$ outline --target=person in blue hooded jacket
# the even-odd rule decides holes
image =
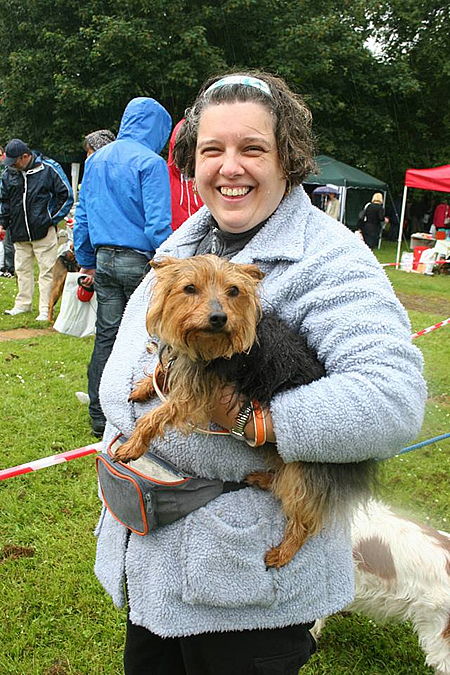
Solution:
[[[166,162],[159,154],[169,138],[172,124],[171,117],[164,107],[152,98],[141,97],[130,100],[124,112],[117,139],[98,150],[88,158],[75,214],[74,237],[75,254],[83,274],[87,275],[87,284],[94,284],[98,302],[95,343],[88,370],[89,409],[93,431],[96,436],[101,436],[105,425],[105,418],[98,399],[98,391],[103,369],[112,349],[126,303],[148,270],[148,263],[155,251],[171,233],[170,183]]]

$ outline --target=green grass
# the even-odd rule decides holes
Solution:
[[[0,482],[0,675],[120,675],[126,613],[116,610],[93,575],[95,544],[93,532],[99,512],[93,457],[88,457],[23,476]],[[40,329],[37,337],[0,342],[0,381],[2,386],[1,447],[0,469],[94,442],[90,431],[88,411],[75,397],[76,390],[86,391],[86,370],[93,344],[93,338],[78,339],[47,331],[48,325],[34,322],[38,312],[35,298],[33,313],[12,317],[2,315],[5,308],[12,307],[16,282],[0,278],[0,332],[21,327]],[[430,675],[416,638],[408,625],[381,626],[359,615],[337,616],[330,619],[319,644],[318,652],[301,672],[307,675]],[[450,493],[450,441],[445,441],[384,462],[382,495],[400,511],[412,513],[439,529],[448,529]],[[429,395],[421,440],[448,432],[450,424],[450,351],[449,326],[415,340],[424,355]],[[450,277],[408,274],[388,268],[388,274],[396,291],[408,307],[414,331],[448,317]],[[384,242],[378,258],[386,262],[395,261],[395,244]]]

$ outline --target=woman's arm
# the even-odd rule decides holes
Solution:
[[[305,335],[325,367],[326,377],[305,386],[282,392],[274,397],[270,406],[277,442],[277,450],[285,461],[353,462],[375,457],[390,457],[416,437],[422,425],[426,395],[426,387],[422,375],[423,358],[419,350],[411,342],[411,329],[407,314],[395,296],[391,284],[372,254],[367,249],[352,242],[314,254],[286,272],[277,306],[283,310],[285,319]]]
[[[222,427],[229,430],[235,426],[238,414],[247,401],[244,396],[236,399],[234,387],[230,386],[225,386],[222,390],[218,392],[215,408],[212,417],[212,421]],[[266,427],[266,438],[267,442],[274,443],[276,442],[270,410],[266,408],[262,408]],[[255,437],[253,418],[252,414],[244,429],[245,440],[254,441]]]

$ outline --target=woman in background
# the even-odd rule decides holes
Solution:
[[[383,195],[380,193],[375,193],[372,198],[371,203],[366,206],[364,221],[361,228],[364,240],[367,245],[372,250],[376,247],[385,221],[385,213],[383,205]]]

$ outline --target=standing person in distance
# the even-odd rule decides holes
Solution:
[[[383,205],[383,195],[380,193],[375,193],[372,197],[371,202],[365,207],[365,218],[361,228],[364,240],[368,247],[372,250],[376,247],[385,221],[385,211]]]
[[[115,134],[109,130],[105,129],[102,129],[91,132],[85,136],[83,148],[86,152],[87,158],[88,158],[95,152],[101,148],[116,140]]]
[[[340,210],[340,201],[337,197],[336,193],[330,192],[328,195],[328,199],[325,213],[336,220],[339,220]]]
[[[4,312],[12,316],[31,311],[34,287],[34,258],[39,264],[39,314],[36,321],[47,321],[52,279],[52,270],[57,257],[57,225],[67,214],[73,204],[73,193],[69,181],[62,168],[57,162],[41,154],[33,152],[21,139],[12,139],[7,145],[3,163],[8,167],[2,179],[0,224],[10,232],[11,239],[15,246],[15,267],[18,283],[18,291],[13,308]]]
[[[130,100],[123,114],[117,139],[94,152],[87,160],[75,215],[74,246],[77,260],[81,266],[80,273],[89,276],[97,295],[97,314],[95,343],[88,370],[89,413],[94,434],[100,438],[105,426],[105,417],[99,401],[98,392],[103,369],[112,349],[123,312],[129,298],[148,270],[148,264],[156,249],[171,233],[170,187],[167,164],[159,154],[168,140],[171,128],[171,117],[164,107],[152,98],[141,97]]]

